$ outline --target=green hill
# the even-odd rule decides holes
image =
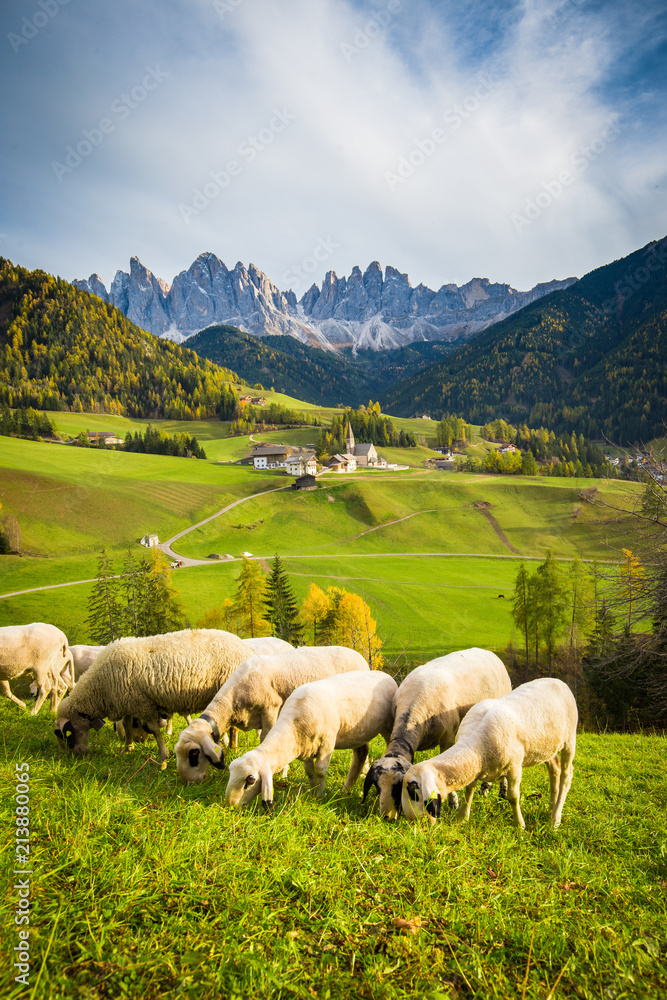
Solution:
[[[667,414],[667,241],[666,237],[618,261],[595,270],[564,291],[553,292],[481,334],[441,362],[387,390],[380,398],[386,411],[402,415],[425,411],[436,417],[447,411],[461,414],[469,421],[482,423],[501,416],[512,421],[583,433],[587,437],[605,436],[619,443],[636,443],[662,435]]]
[[[203,357],[234,370],[248,383],[275,387],[280,391],[320,406],[336,406],[340,403],[356,406],[376,398],[385,389],[399,379],[415,373],[454,350],[453,344],[423,342],[388,352],[360,351],[353,358],[348,350],[340,354],[307,345],[293,337],[274,335],[258,338],[228,325],[213,325],[187,339],[187,346]]]
[[[114,307],[64,281],[40,271],[31,272],[0,257],[0,403],[11,407],[32,406],[39,409],[105,412],[137,417],[184,419],[201,419],[218,412],[223,385],[229,381],[238,381],[236,374],[197,356],[193,351],[140,330]]]

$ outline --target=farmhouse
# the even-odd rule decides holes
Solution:
[[[290,457],[294,450],[291,446],[285,445],[261,445],[253,449],[252,454],[252,460],[255,469],[267,469],[284,468],[287,458]]]
[[[145,547],[151,548],[152,547],[157,547],[159,544],[158,534],[145,534],[140,540],[140,544]]]
[[[311,476],[315,475],[317,471],[317,461],[315,455],[312,451],[305,449],[295,449],[294,453],[286,459],[285,468],[289,475],[300,476],[307,474]]]
[[[355,472],[357,465],[356,460],[354,455],[347,453],[343,455],[337,454],[330,457],[324,464],[327,471],[340,473],[351,472]]]
[[[307,472],[313,474],[318,470],[314,450],[305,448],[300,448],[289,445],[269,445],[261,444],[253,449],[250,458],[255,469],[277,469],[284,468],[289,474],[297,476],[302,475]]]
[[[91,445],[97,445],[104,444],[104,447],[123,444],[123,439],[110,432],[95,432],[87,431],[86,434],[87,438]]]

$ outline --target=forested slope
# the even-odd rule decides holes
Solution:
[[[224,383],[238,380],[236,374],[197,356],[193,351],[140,330],[116,308],[58,278],[39,271],[29,271],[0,258],[0,403],[11,407],[28,406],[51,410],[67,409],[115,413],[127,416],[180,419],[199,419],[217,414]]]
[[[557,431],[574,431],[593,438],[603,435],[622,444],[644,441],[663,433],[667,414],[667,237],[613,263],[597,269],[566,290],[554,292],[483,333],[443,361],[387,390],[381,398],[385,410],[402,416],[424,411],[438,417],[444,412],[459,413],[468,420],[481,423],[500,417],[534,426],[543,424]]]

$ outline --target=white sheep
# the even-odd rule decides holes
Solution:
[[[395,820],[400,815],[403,777],[414,761],[415,753],[438,746],[441,752],[453,745],[461,721],[474,704],[486,698],[496,698],[511,691],[511,682],[503,662],[493,652],[476,647],[448,654],[421,665],[408,674],[399,687],[394,700],[395,720],[390,742],[383,757],[373,762],[364,782],[364,800],[372,787],[378,791],[380,815]],[[456,806],[455,794],[449,801]]]
[[[383,672],[367,670],[338,674],[297,687],[284,703],[280,716],[262,743],[230,764],[230,775],[225,795],[227,804],[236,807],[249,803],[260,791],[264,808],[271,808],[273,803],[273,774],[281,770],[294,759],[301,759],[311,786],[319,796],[324,796],[326,776],[333,751],[337,749],[353,749],[353,760],[344,785],[344,791],[350,791],[359,775],[368,755],[368,743],[379,734],[388,742],[393,720],[392,702],[397,686],[393,678]]]
[[[198,719],[182,732],[175,748],[179,773],[185,781],[198,782],[205,778],[209,763],[219,769],[224,767],[224,757],[219,746],[220,736],[231,726],[246,731],[259,728],[263,741],[276,721],[286,699],[302,684],[336,674],[369,669],[367,662],[360,653],[342,645],[321,647],[302,647],[271,655],[255,655],[248,658],[225,683]]]
[[[247,656],[247,648],[236,635],[217,629],[186,630],[151,637],[119,639],[107,646],[80,680],[71,694],[61,702],[55,733],[59,740],[79,754],[87,751],[89,728],[101,729],[104,719],[123,720],[126,736],[131,738],[133,716],[141,720],[155,736],[162,768],[166,766],[167,749],[160,729],[168,716],[176,712],[183,714],[202,710],[235,669]]]
[[[559,826],[565,800],[572,780],[578,716],[576,702],[568,686],[562,681],[552,678],[541,678],[525,684],[500,698],[484,700],[470,710],[461,724],[455,745],[442,754],[411,767],[404,776],[402,794],[402,809],[410,819],[419,819],[425,810],[430,822],[434,823],[440,814],[442,801],[450,792],[466,787],[465,799],[457,814],[457,820],[468,821],[477,779],[495,781],[504,776],[508,783],[507,797],[512,807],[515,826],[526,827],[519,805],[522,768],[545,763],[549,771],[551,822],[554,828]]]
[[[26,705],[11,692],[9,680],[30,672],[35,678],[37,697],[30,714],[36,714],[49,693],[51,710],[55,711],[62,695],[74,682],[72,654],[69,649],[67,638],[61,630],[52,625],[38,622],[26,625],[7,626],[0,628],[0,691],[23,709]]]
[[[99,654],[105,647],[104,645],[95,645],[75,644],[70,646],[73,658],[75,682],[79,680],[81,676],[85,673],[95,660]]]
[[[270,637],[245,638],[241,640],[245,645],[249,646],[254,654],[261,655],[271,655],[276,653],[287,652],[294,649],[292,645],[286,641],[277,637]]]

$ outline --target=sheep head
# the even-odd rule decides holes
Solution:
[[[419,820],[425,815],[430,825],[434,825],[440,816],[443,796],[436,783],[435,776],[432,768],[428,766],[428,761],[418,765],[412,766],[406,773],[403,779],[402,794],[402,809],[408,819]]]
[[[223,769],[225,765],[224,755],[221,748],[218,744],[219,733],[212,734],[212,726],[209,720],[201,718],[195,720],[181,733],[175,749],[179,774],[184,781],[194,783],[203,781],[207,775],[209,763],[217,769]]]
[[[273,774],[270,766],[261,754],[256,751],[251,751],[232,762],[229,767],[230,775],[225,794],[226,804],[232,807],[239,807],[249,804],[261,791],[262,801],[265,807],[270,809],[273,804]]]
[[[55,729],[55,734],[61,744],[70,751],[81,755],[87,752],[89,731],[92,727],[97,731],[103,727],[104,720],[80,713],[70,705],[66,705],[67,698],[61,704],[61,714],[58,718]]]
[[[401,802],[403,778],[412,763],[407,758],[383,757],[373,762],[364,782],[363,801],[374,786],[378,794],[380,815],[391,820],[398,819],[401,812]]]

